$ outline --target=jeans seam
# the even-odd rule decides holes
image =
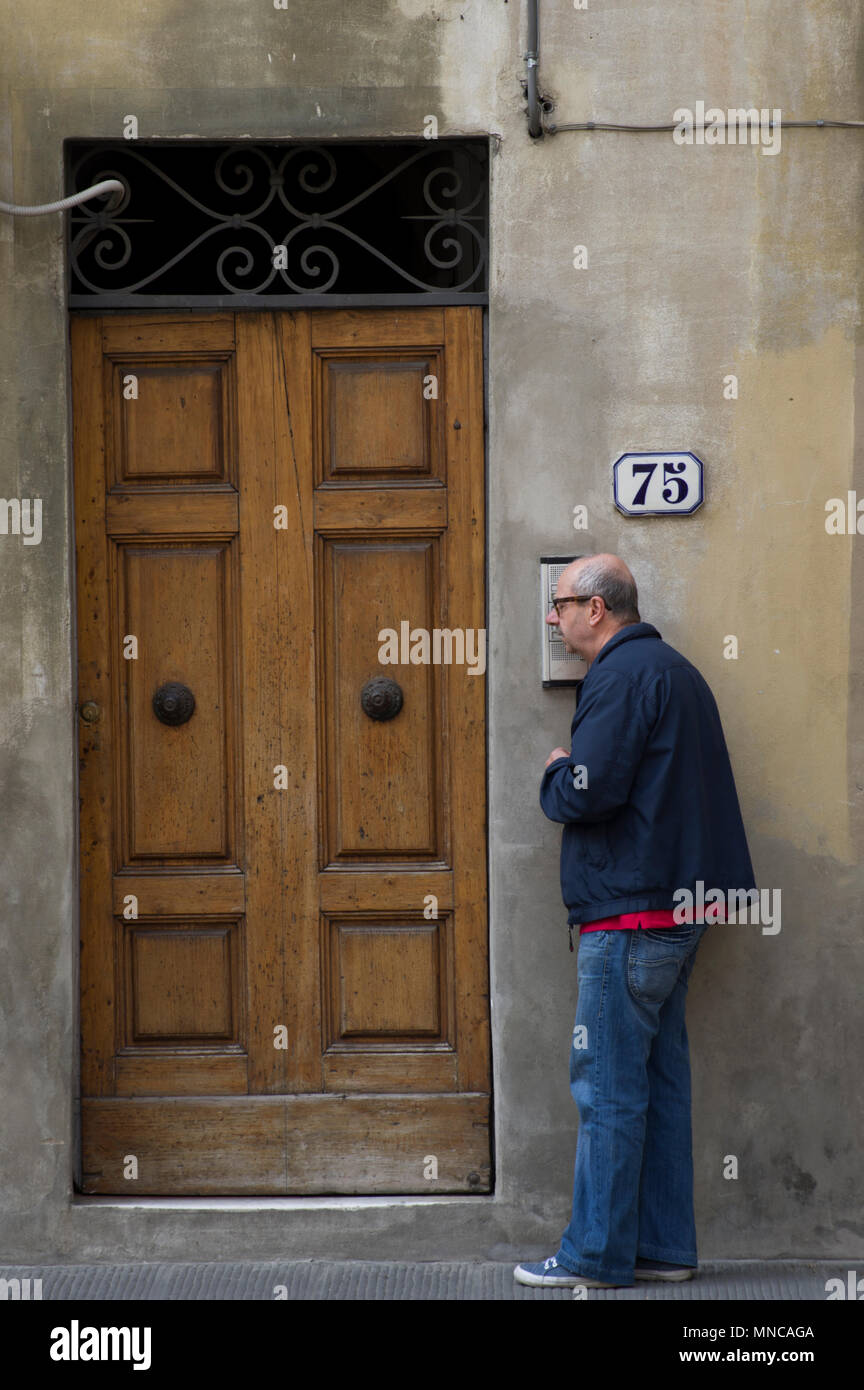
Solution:
[[[594,1057],[592,1069],[592,1099],[598,1095],[600,1079],[600,1063],[602,1051],[600,1044],[601,1023],[604,1022],[608,1008],[608,981],[610,946],[610,933],[604,933],[603,964],[600,994],[600,1004],[597,1015],[596,1036],[593,1041],[594,1049]],[[593,1214],[593,1228],[589,1228],[586,1233],[586,1243],[590,1248],[593,1237],[600,1235],[598,1214],[595,1207]]]

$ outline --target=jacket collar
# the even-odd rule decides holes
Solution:
[[[652,637],[662,640],[660,632],[651,623],[641,622],[633,624],[629,624],[618,630],[600,650],[596,657],[592,666],[603,659],[606,654],[617,646],[627,641],[639,638]]]

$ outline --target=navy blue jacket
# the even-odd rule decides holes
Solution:
[[[542,779],[539,802],[548,819],[562,823],[561,882],[570,926],[626,912],[675,907],[683,900],[672,896],[679,889],[688,889],[697,899],[697,880],[703,881],[705,891],[756,888],[730,761],[714,696],[700,672],[682,655],[663,641],[655,626],[642,622],[621,627],[598,653],[582,683],[571,728],[571,754],[551,762]],[[576,776],[588,785],[575,786],[574,767],[587,770]]]

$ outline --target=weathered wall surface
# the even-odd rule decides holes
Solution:
[[[0,945],[0,1049],[4,1122],[0,1131],[0,1252],[6,1260],[269,1257],[522,1257],[552,1253],[568,1216],[576,1122],[566,1078],[576,979],[558,888],[558,831],[540,813],[536,791],[547,751],[567,737],[573,692],[542,692],[538,680],[537,556],[610,549],[627,559],[640,586],[642,616],[702,669],[720,704],[760,886],[782,889],[782,930],[767,936],[755,924],[715,929],[702,946],[689,995],[700,1257],[860,1256],[861,1040],[864,736],[861,538],[825,533],[825,501],[864,487],[861,459],[861,201],[864,131],[785,129],[777,155],[744,146],[678,147],[669,133],[565,132],[532,143],[521,108],[526,14],[519,0],[317,0],[316,5],[151,2],[146,11],[92,0],[34,1],[3,20],[0,195],[23,204],[60,196],[64,138],[119,137],[125,114],[137,115],[140,136],[309,137],[420,135],[426,114],[438,115],[440,135],[492,133],[492,264],[488,370],[490,881],[497,1187],[494,1198],[253,1202],[73,1201],[77,900],[73,580],[67,326],[62,218],[0,219],[2,496],[43,498],[42,543],[0,535],[2,941]],[[862,117],[861,13],[853,0],[811,0],[807,6],[731,0],[714,14],[697,0],[631,5],[542,0],[540,86],[555,98],[554,122],[670,123],[677,107],[780,107],[784,119]],[[706,462],[706,503],[692,518],[624,518],[611,505],[611,462],[625,449],[690,448]],[[572,530],[574,505],[588,507],[588,531]],[[727,375],[738,376],[739,399],[723,399]],[[738,1180],[723,1178],[726,1155],[738,1157]],[[573,268],[573,246],[587,247],[587,269]],[[722,655],[730,633],[739,639],[738,660]]]

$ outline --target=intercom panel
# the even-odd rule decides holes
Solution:
[[[541,582],[542,664],[542,688],[577,687],[587,674],[587,663],[566,648],[557,627],[546,622],[546,617],[551,608],[558,580],[564,569],[580,556],[570,556],[540,557]]]

